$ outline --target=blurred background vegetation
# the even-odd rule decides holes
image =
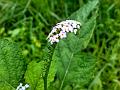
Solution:
[[[28,64],[31,60],[38,60],[40,59],[42,54],[42,50],[47,42],[46,39],[47,36],[51,30],[52,26],[53,26],[58,22],[62,20],[64,20],[71,14],[82,6],[90,0],[0,0],[0,38],[6,37],[11,39],[16,42],[18,42],[23,50],[23,54],[25,57]],[[120,90],[120,0],[100,0],[99,7],[98,15],[97,19],[97,23],[95,31],[90,43],[89,42],[88,48],[84,50],[85,52],[92,53],[97,59],[97,72],[94,80],[89,84],[88,88],[92,88],[92,90]]]

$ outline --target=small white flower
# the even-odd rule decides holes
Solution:
[[[66,24],[66,26],[63,26],[63,28],[64,30],[62,31],[69,32],[69,28]]]
[[[57,35],[59,34],[55,35],[49,38],[49,42],[52,44],[55,42],[59,42],[59,35]]]
[[[78,30],[80,28],[80,24],[77,24],[76,28],[77,26]]]
[[[77,24],[73,23],[72,26],[73,28],[77,28]]]
[[[17,88],[16,90],[20,90],[18,89],[22,87],[22,83],[20,83],[20,84]]]
[[[53,36],[54,42],[59,42],[59,35],[58,34]]]
[[[78,33],[77,32],[77,29],[74,29],[74,34]]]
[[[55,32],[56,32],[57,28],[55,27],[54,26],[51,32],[51,34]]]
[[[17,88],[16,90],[25,90],[30,87],[29,86],[27,83],[25,86],[24,85],[23,87],[21,82],[20,84]]]
[[[50,36],[49,41],[52,45],[54,41],[53,37],[52,36],[51,38]]]
[[[73,32],[74,28],[70,25],[69,26],[69,31],[72,32]]]
[[[23,86],[19,89],[22,90],[26,90],[25,86]]]
[[[60,38],[62,39],[67,37],[66,34],[66,32],[61,31],[59,34]]]
[[[56,27],[54,28],[58,29],[62,27],[61,25],[54,26]]]
[[[26,83],[25,88],[29,88],[29,85],[27,84]]]
[[[61,29],[61,31],[66,32],[66,28],[65,30],[64,25]]]

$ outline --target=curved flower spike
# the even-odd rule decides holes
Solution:
[[[47,38],[50,43],[52,44],[56,42],[56,43],[60,41],[59,40],[67,37],[67,33],[72,32],[75,34],[76,34],[78,29],[80,29],[81,23],[77,21],[73,20],[66,20],[61,22],[60,22],[55,25],[52,29],[52,30],[48,36]]]

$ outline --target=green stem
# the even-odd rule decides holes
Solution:
[[[45,73],[44,80],[44,90],[47,90],[47,79],[50,67],[51,63],[51,59],[49,63],[48,61],[48,66]]]
[[[47,90],[47,77],[44,77],[44,90]]]
[[[43,77],[44,81],[44,90],[47,90],[47,78],[48,76],[51,63],[53,51],[51,50],[53,49],[49,44],[48,46],[47,49],[48,47],[47,57],[48,57],[46,61],[47,62],[47,66],[45,72],[44,79]]]

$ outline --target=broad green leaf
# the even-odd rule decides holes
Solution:
[[[15,87],[15,89],[18,85],[23,75],[25,70],[25,66],[23,57],[20,50],[19,49],[18,44],[16,44],[10,41],[11,40],[4,39],[0,39],[0,88],[7,88],[2,90],[7,90],[12,87],[12,88]],[[3,85],[5,86],[2,86]]]
[[[87,18],[92,10],[95,8],[98,2],[98,0],[94,0],[89,2],[88,3],[76,12],[72,14],[69,18],[75,20],[80,21],[82,24],[82,28],[79,30],[77,35],[75,35],[72,33],[69,34],[67,38],[60,41],[57,45],[54,52],[53,59],[54,60],[56,60],[57,75],[59,79],[61,82],[60,86],[60,90],[62,90],[65,85],[70,84],[70,85],[75,84],[75,85],[79,84],[81,86],[87,84],[93,78],[94,72],[95,68],[94,70],[95,62],[96,62],[94,57],[88,54],[86,54],[80,53],[81,50],[86,48],[91,38],[95,27],[96,21],[96,17],[95,15],[88,20],[87,19]]]
[[[25,78],[24,76],[25,80],[25,82],[29,84],[30,86],[29,90],[44,90],[44,86],[43,75],[42,77],[43,74],[44,62],[39,62],[37,63],[36,61],[32,61],[32,63],[31,61],[27,67],[27,70],[25,74]]]
[[[54,57],[58,60],[57,63],[57,67],[56,65],[57,71],[57,75],[60,81],[61,81],[60,88],[61,90],[63,86],[68,84],[72,85],[73,84],[77,85],[78,84],[81,86],[87,84],[88,84],[89,81],[93,78],[94,74],[95,62],[95,58],[89,54],[77,53],[74,54],[72,53],[68,50],[63,47],[61,48],[64,49],[64,50],[57,51],[55,55],[57,57]],[[60,48],[62,47],[58,47]]]
[[[68,19],[71,19],[76,20],[82,23],[82,24],[86,22],[84,21],[86,21],[88,17],[92,10],[93,11],[95,9],[99,1],[100,0],[90,0],[92,1],[88,0],[90,1],[82,7],[71,15]]]
[[[45,62],[43,61],[39,62],[34,61],[30,62],[30,64],[28,66],[27,70],[25,74],[25,82],[29,84],[30,84],[30,88],[28,89],[33,90],[44,90],[44,82],[43,78],[44,72],[44,68]],[[55,73],[55,64],[54,66],[55,62],[54,63],[52,60],[51,65],[48,76],[47,83],[48,88],[50,84],[50,81],[51,83],[54,79]]]
[[[81,86],[88,83],[92,78],[94,73],[93,70],[94,72],[95,59],[90,55],[83,54],[81,53],[77,53],[86,47],[87,46],[90,39],[92,35],[94,29],[95,23],[95,18],[93,17],[87,22],[86,22],[81,30],[82,30],[80,36],[78,36],[78,37],[71,33],[72,34],[69,34],[67,38],[63,40],[60,41],[57,45],[53,56],[53,60],[56,60],[57,75],[61,82],[60,88],[61,90],[64,85],[69,83],[70,84],[80,84]]]

